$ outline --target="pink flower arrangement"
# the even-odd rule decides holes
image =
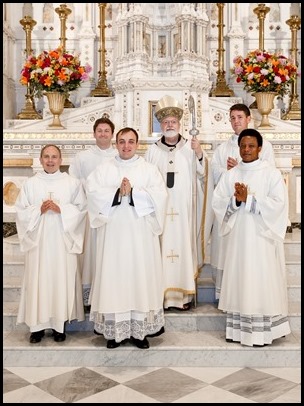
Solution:
[[[20,83],[23,85],[30,85],[34,95],[38,97],[42,96],[44,92],[48,92],[57,91],[66,94],[78,88],[81,84],[81,83],[90,79],[88,74],[93,70],[89,64],[82,66],[78,55],[73,55],[63,50],[61,46],[56,49],[49,51],[44,51],[37,56],[31,55],[28,57],[21,72]]]
[[[289,58],[278,54],[272,54],[268,52],[259,50],[248,52],[247,57],[237,56],[233,59],[234,66],[231,70],[231,72],[236,78],[237,83],[243,82],[245,90],[252,93],[259,92],[275,92],[281,97],[287,93],[289,89],[289,85],[295,80],[297,73],[297,68]]]

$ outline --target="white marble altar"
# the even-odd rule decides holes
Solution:
[[[105,26],[105,63],[107,84],[113,95],[108,97],[90,97],[98,82],[100,66],[99,10],[98,3],[68,4],[72,11],[66,21],[66,47],[70,52],[79,51],[82,64],[89,63],[93,68],[91,80],[70,94],[70,99],[76,108],[66,108],[60,118],[65,130],[49,130],[48,125],[52,120],[46,97],[34,100],[37,111],[42,115],[42,119],[30,120],[17,120],[16,115],[24,108],[26,88],[19,83],[19,75],[25,59],[26,38],[19,20],[29,13],[36,22],[31,34],[31,47],[34,54],[60,46],[60,18],[54,10],[60,4],[54,3],[4,3],[3,45],[4,127],[3,133],[4,173],[9,182],[16,182],[18,177],[29,176],[40,169],[39,156],[42,145],[52,142],[60,146],[63,154],[63,168],[67,169],[75,153],[93,144],[92,130],[94,121],[105,113],[111,118],[118,129],[124,126],[134,127],[140,135],[139,153],[143,153],[147,145],[155,141],[159,136],[153,117],[153,109],[158,100],[167,93],[179,100],[184,109],[182,132],[187,138],[191,127],[191,116],[188,106],[189,95],[193,96],[196,109],[196,125],[201,143],[210,157],[217,145],[231,134],[228,112],[231,105],[240,101],[250,105],[254,100],[230,74],[233,57],[259,47],[259,31],[257,15],[252,11],[258,4],[224,3],[224,35],[223,39],[225,80],[235,96],[227,97],[210,97],[210,92],[216,83],[218,67],[218,9],[216,3],[178,3],[174,4],[158,3],[107,3]],[[301,132],[301,120],[282,120],[283,113],[289,108],[290,97],[286,95],[283,100],[275,99],[275,106],[269,118],[273,128],[260,131],[274,146],[277,163],[289,187],[291,222],[300,222]],[[295,8],[294,3],[271,3],[264,25],[264,45],[267,50],[290,56],[291,32],[286,22]],[[257,128],[262,118],[256,109],[252,109],[252,126]],[[301,80],[299,76],[296,89],[301,102]],[[301,30],[297,32],[298,53],[300,57]],[[12,208],[4,207],[5,216]]]

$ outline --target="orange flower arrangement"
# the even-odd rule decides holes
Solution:
[[[231,72],[236,79],[237,84],[241,82],[245,83],[244,89],[251,93],[260,92],[275,92],[281,97],[287,93],[290,84],[295,80],[297,73],[297,68],[289,58],[278,54],[272,54],[268,52],[259,50],[248,52],[247,57],[237,56],[233,59],[234,66],[231,70]]]
[[[81,65],[78,55],[73,55],[63,50],[62,47],[57,47],[59,48],[49,51],[44,51],[37,56],[31,55],[28,57],[21,72],[20,82],[22,85],[26,85],[30,84],[34,96],[41,97],[45,91],[46,92],[56,91],[67,94],[80,86],[82,82],[89,80],[89,74],[92,69],[90,65],[81,66]]]

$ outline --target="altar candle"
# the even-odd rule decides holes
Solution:
[[[300,14],[300,3],[291,3],[290,10],[290,15],[293,16],[299,16]]]

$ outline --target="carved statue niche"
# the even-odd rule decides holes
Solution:
[[[53,3],[45,3],[43,9],[43,23],[53,23],[54,21],[54,10]]]
[[[166,56],[166,36],[164,36],[160,35],[158,38],[158,57],[162,58]]]

